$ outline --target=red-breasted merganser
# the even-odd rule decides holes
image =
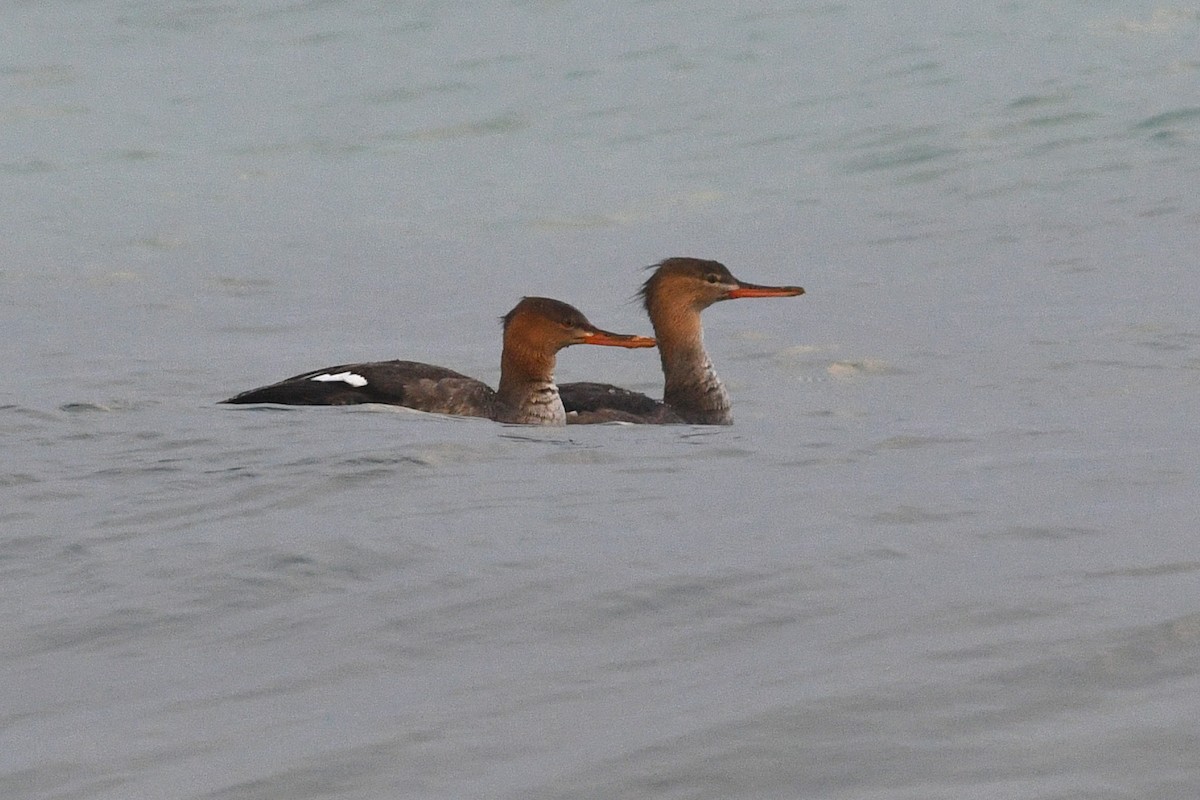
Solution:
[[[565,425],[566,414],[553,378],[557,351],[573,344],[591,344],[635,348],[654,347],[654,338],[613,333],[593,326],[582,313],[568,304],[548,298],[524,297],[503,319],[503,343],[499,388],[495,391],[480,381],[442,367],[411,361],[389,361],[340,365],[301,374],[274,384],[243,392],[222,403],[268,403],[292,405],[341,405],[367,403],[399,405],[423,411],[454,415],[485,417],[504,423]]]
[[[665,380],[663,401],[657,401],[643,394],[605,384],[584,382],[563,384],[558,388],[571,423],[589,423],[616,421],[649,423],[732,424],[730,396],[716,373],[704,346],[700,313],[715,302],[737,298],[801,296],[805,290],[797,286],[762,286],[743,282],[734,277],[724,265],[716,261],[677,257],[663,260],[639,291],[657,337]]]

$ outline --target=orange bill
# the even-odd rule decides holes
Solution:
[[[612,346],[631,348],[642,348],[655,347],[657,343],[654,338],[635,335],[620,334],[614,333],[597,328],[593,328],[584,332],[584,344]]]
[[[802,287],[794,286],[785,286],[773,287],[739,282],[738,287],[728,292],[727,299],[771,297],[787,297],[801,295],[806,292]]]

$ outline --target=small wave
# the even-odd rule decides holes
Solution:
[[[902,371],[882,359],[873,359],[869,358],[856,361],[838,361],[829,365],[826,370],[831,377],[839,379],[849,379],[865,375],[889,375],[902,374]]]

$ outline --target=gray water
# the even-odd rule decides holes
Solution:
[[[0,796],[7,798],[856,798],[1196,798],[1200,784],[1200,550],[1196,397],[1200,382],[1200,9],[1193,3],[777,3],[746,7],[698,0],[629,3],[67,2],[8,2],[0,12],[0,437],[0,593]],[[232,393],[309,369],[357,360],[410,358],[497,380],[500,316],[526,293],[561,297],[610,330],[649,332],[634,295],[646,265],[675,254],[718,259],[747,281],[804,284],[803,298],[724,303],[705,313],[707,343],[735,401],[735,426],[523,428],[381,408],[247,408],[215,405]],[[655,352],[573,347],[559,356],[559,380],[604,380],[659,394]]]

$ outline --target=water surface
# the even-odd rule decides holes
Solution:
[[[0,585],[5,607],[0,665],[0,794],[25,798],[962,798],[1195,798],[1200,634],[1196,419],[1200,340],[1197,323],[1200,13],[1153,3],[785,3],[748,10],[695,0],[595,7],[566,3],[142,3],[10,3],[0,23],[0,355],[8,366],[0,398]],[[240,390],[331,363],[399,357],[434,362],[495,382],[501,317],[523,294],[562,297],[611,330],[648,331],[634,296],[645,266],[673,254],[718,258],[747,281],[804,284],[803,298],[722,304],[705,313],[706,341],[735,401],[735,426],[521,428],[379,408],[234,408],[215,403]],[[560,380],[602,379],[658,394],[656,354],[577,347],[560,355]]]

